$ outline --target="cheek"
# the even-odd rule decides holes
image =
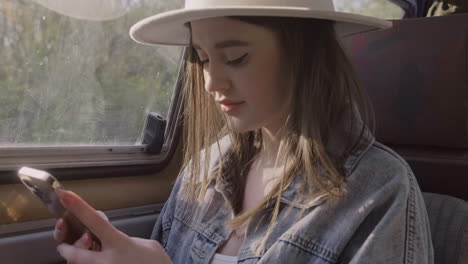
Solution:
[[[262,108],[261,110],[272,113],[284,107],[281,106],[286,102],[290,92],[285,82],[284,73],[280,68],[279,61],[273,59],[269,59],[256,66],[246,74],[250,75],[245,80],[251,80],[243,87],[250,87],[245,92],[249,94],[250,99],[255,103],[257,107]]]

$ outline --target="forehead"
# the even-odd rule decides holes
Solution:
[[[234,40],[240,40],[248,42],[258,42],[267,41],[272,33],[264,27],[259,26],[231,18],[223,17],[219,17],[215,18],[211,18],[199,20],[191,22],[192,40],[193,47],[210,47],[216,43],[227,39]]]

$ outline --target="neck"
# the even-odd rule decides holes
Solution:
[[[260,158],[265,165],[275,166],[282,163],[277,159],[283,137],[281,131],[275,132],[270,131],[266,128],[262,128],[262,148],[260,152]]]

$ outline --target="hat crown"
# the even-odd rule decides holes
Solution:
[[[145,44],[177,45],[186,46],[190,46],[190,29],[186,26],[188,22],[203,19],[217,17],[244,16],[257,16],[309,18],[329,20],[334,22],[334,29],[339,38],[362,32],[379,29],[383,29],[391,27],[392,23],[381,19],[349,13],[335,11],[333,1],[335,0],[185,0],[185,6],[182,8],[165,12],[151,16],[140,21],[131,28],[130,33],[131,37],[137,42]]]
[[[185,4],[185,8],[188,9],[215,8],[231,6],[258,7],[258,6],[271,7],[277,7],[304,8],[314,10],[331,11],[335,11],[334,9],[333,0],[186,0]]]

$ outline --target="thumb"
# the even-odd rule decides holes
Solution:
[[[98,256],[99,252],[91,251],[74,247],[70,245],[63,243],[57,247],[57,250],[62,257],[66,259],[68,263],[81,264],[93,264],[98,263],[99,258]]]
[[[97,213],[104,219],[108,221],[109,221],[109,219],[105,213],[99,210],[96,210]]]
[[[104,244],[110,245],[110,244],[118,242],[125,237],[122,232],[118,231],[111,223],[106,220],[93,208],[78,196],[72,192],[68,191],[60,190],[55,190],[65,208],[69,211],[85,225],[88,229],[92,233]]]

